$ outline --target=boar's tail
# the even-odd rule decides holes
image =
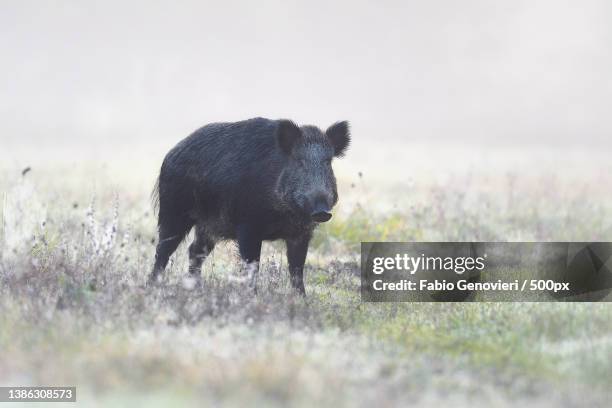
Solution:
[[[156,180],[154,187],[151,193],[151,202],[155,213],[159,212],[160,199],[159,198],[159,176]]]

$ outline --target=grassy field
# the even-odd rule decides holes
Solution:
[[[222,405],[314,406],[405,406],[412,402],[427,406],[610,406],[612,374],[612,306],[608,303],[466,303],[361,303],[359,291],[359,242],[372,240],[421,241],[612,240],[612,204],[604,193],[612,181],[612,172],[604,156],[503,154],[462,151],[464,160],[450,162],[457,152],[436,152],[436,160],[407,160],[391,155],[373,162],[373,152],[361,152],[337,166],[341,200],[333,220],[318,231],[307,260],[305,299],[290,293],[282,243],[265,244],[257,296],[231,278],[237,271],[235,247],[222,244],[204,263],[204,287],[191,288],[184,279],[187,266],[186,245],[181,246],[168,269],[163,286],[152,288],[143,286],[154,256],[155,220],[148,198],[158,162],[97,161],[40,164],[22,177],[23,162],[6,164],[0,170],[1,213],[0,256],[0,385],[77,385],[79,402],[85,406],[164,406],[176,402],[183,406]],[[425,154],[411,149],[415,158]]]

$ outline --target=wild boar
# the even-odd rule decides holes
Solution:
[[[286,243],[291,286],[298,292],[304,295],[303,270],[310,240],[317,224],[328,221],[332,216],[331,211],[338,200],[336,181],[332,166],[333,159],[344,155],[350,143],[349,124],[345,121],[337,122],[324,131],[311,125],[299,126],[289,120],[270,120],[261,117],[232,123],[215,123],[204,126],[177,144],[165,157],[153,195],[158,211],[158,226],[159,236],[153,269],[148,282],[157,282],[171,255],[194,226],[195,238],[189,247],[189,275],[199,279],[203,261],[220,240],[237,240],[241,259],[249,272],[252,286],[256,284],[262,241],[283,239]]]

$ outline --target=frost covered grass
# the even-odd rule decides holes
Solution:
[[[609,385],[612,380],[612,307],[607,304],[515,303],[445,304],[366,304],[359,301],[359,242],[369,240],[612,240],[612,206],[601,190],[612,181],[612,172],[600,162],[580,167],[582,174],[560,171],[552,167],[526,172],[524,167],[491,171],[468,167],[468,171],[438,170],[447,177],[436,179],[415,164],[382,173],[349,167],[339,168],[341,203],[334,219],[317,232],[307,262],[306,278],[307,300],[293,295],[289,288],[283,244],[265,244],[257,296],[230,278],[237,266],[234,246],[222,244],[204,263],[204,286],[192,288],[183,281],[187,268],[186,244],[174,255],[162,286],[151,289],[143,286],[154,256],[155,222],[148,200],[155,166],[139,172],[120,164],[36,168],[22,177],[19,168],[0,168],[0,385],[77,385],[79,402],[87,406],[126,406],[144,402],[147,406],[186,405],[354,406],[358,405],[493,406],[564,406],[609,405]]]

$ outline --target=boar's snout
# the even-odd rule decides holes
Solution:
[[[310,215],[312,220],[319,223],[328,221],[332,218],[331,209],[327,199],[323,195],[319,195],[314,201],[312,206],[312,210]]]
[[[313,221],[321,223],[322,222],[326,222],[330,220],[332,216],[331,212],[327,211],[321,211],[317,212],[313,212],[311,215],[311,218]]]

